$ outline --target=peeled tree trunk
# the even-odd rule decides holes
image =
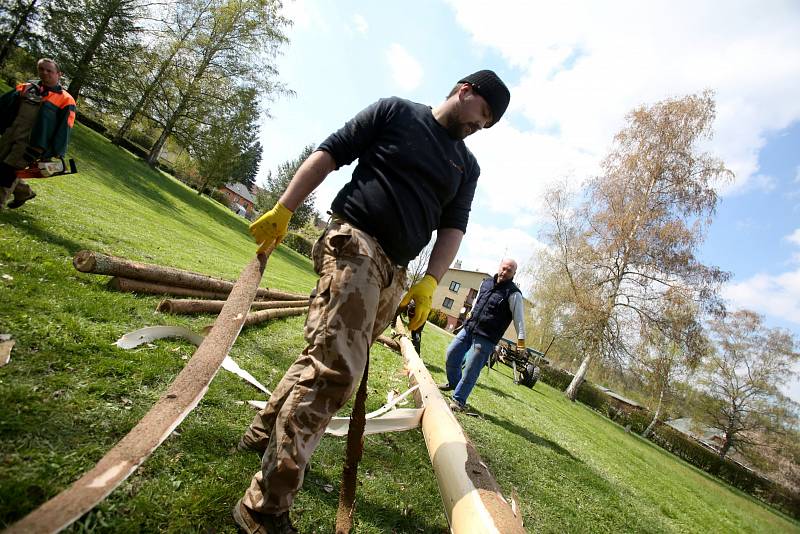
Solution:
[[[582,361],[579,368],[565,392],[565,396],[572,401],[575,401],[579,389],[585,379],[591,359],[591,355],[586,355]]]
[[[663,403],[664,394],[664,390],[662,389],[659,396],[659,400],[657,406],[654,416],[651,422],[642,434],[643,437],[647,438],[651,434],[655,427],[657,423],[660,416]]]

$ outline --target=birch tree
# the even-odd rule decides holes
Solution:
[[[258,88],[258,100],[260,104],[285,91],[277,79],[277,71],[270,61],[287,40],[281,29],[289,23],[279,12],[281,5],[277,0],[213,0],[209,8],[209,16],[202,19],[202,23],[190,45],[190,51],[182,59],[182,67],[169,82],[164,83],[166,88],[160,99],[160,111],[155,115],[162,128],[161,135],[151,148],[147,160],[153,166],[167,140],[183,122],[190,132],[193,123],[202,122],[207,111],[227,96],[223,89],[231,82]]]
[[[758,444],[758,434],[768,434],[782,431],[788,423],[796,423],[793,403],[781,393],[780,387],[793,378],[793,366],[800,361],[800,343],[789,331],[778,328],[768,328],[763,321],[763,317],[749,310],[741,310],[733,313],[722,314],[709,322],[710,333],[715,345],[715,349],[704,366],[704,373],[700,383],[707,396],[701,409],[707,423],[723,432],[724,440],[719,455],[724,458],[732,447]]]
[[[717,268],[705,266],[696,259],[695,253],[716,207],[717,197],[714,187],[732,176],[721,161],[699,150],[699,142],[710,137],[715,108],[712,92],[705,92],[679,99],[671,99],[636,109],[627,116],[627,125],[615,138],[613,148],[602,164],[602,173],[587,184],[582,201],[576,207],[567,192],[554,190],[547,195],[551,224],[547,236],[551,245],[549,260],[556,266],[569,289],[566,304],[571,310],[570,324],[577,348],[583,355],[582,363],[564,394],[573,401],[591,363],[595,358],[618,365],[629,360],[647,332],[658,331],[667,338],[678,341],[689,332],[687,323],[682,328],[663,312],[662,300],[668,291],[688,302],[693,302],[700,313],[716,305],[716,288],[728,276]]]

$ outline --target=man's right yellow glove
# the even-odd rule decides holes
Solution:
[[[271,248],[276,247],[287,234],[289,221],[293,213],[279,202],[272,209],[265,213],[249,226],[249,231],[259,245],[257,253],[261,253]]]
[[[416,308],[414,316],[409,322],[409,329],[413,331],[424,325],[431,310],[433,293],[437,287],[438,283],[432,275],[426,274],[422,279],[411,287],[400,302],[400,307],[407,306],[412,299],[415,301]]]

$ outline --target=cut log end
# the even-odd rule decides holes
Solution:
[[[74,255],[73,264],[76,269],[81,272],[89,273],[93,272],[96,267],[96,258],[94,252],[87,250],[81,250]]]

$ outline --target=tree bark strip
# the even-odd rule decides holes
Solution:
[[[6,533],[45,533],[58,532],[70,525],[100,502],[141,465],[199,403],[239,334],[244,323],[245,315],[253,300],[268,257],[259,254],[243,270],[225,306],[210,331],[187,364],[153,407],[128,434],[109,451],[95,466],[72,485],[10,527]]]

